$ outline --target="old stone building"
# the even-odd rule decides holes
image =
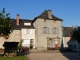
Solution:
[[[4,41],[5,43],[6,41],[9,42],[20,42],[20,40],[23,40],[22,46],[25,47],[31,48],[30,47],[35,49],[38,50],[42,51],[46,51],[50,49],[60,49],[62,44],[63,39],[62,30],[62,22],[63,20],[57,17],[52,14],[52,10],[46,10],[38,16],[33,19],[34,20],[20,19],[19,13],[18,15],[17,13],[16,19],[12,19],[13,25],[13,32],[10,34],[9,39],[5,39],[1,37],[0,38],[0,42],[1,40],[0,44],[0,48],[3,48]]]

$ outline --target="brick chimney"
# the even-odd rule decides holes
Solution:
[[[52,10],[48,10],[48,18],[51,19],[52,19]]]
[[[20,17],[19,14],[17,14],[16,19],[16,25],[19,25],[20,21],[19,22]]]

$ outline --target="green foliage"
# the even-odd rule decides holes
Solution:
[[[10,57],[6,57],[0,56],[0,60],[27,60],[29,59],[25,57],[27,56],[22,56]]]
[[[76,29],[73,31],[72,38],[75,39],[80,43],[80,28],[79,28],[77,29]]]
[[[17,47],[19,48],[17,49],[21,49],[23,40],[20,40],[20,41]]]
[[[12,22],[11,22],[9,14],[11,13],[6,13],[5,8],[2,9],[4,10],[0,11],[0,35],[7,36],[9,35],[12,28]]]

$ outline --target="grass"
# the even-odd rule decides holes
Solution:
[[[0,60],[29,60],[25,57],[27,56],[22,56],[10,57],[6,57],[0,56]]]

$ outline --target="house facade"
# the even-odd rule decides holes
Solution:
[[[26,27],[28,28],[22,28],[21,31],[21,39],[23,40],[22,45],[24,47],[30,47],[35,48],[35,31],[34,27],[31,26],[31,22],[24,22],[25,27],[26,26],[30,26],[30,28]]]
[[[68,36],[64,36],[64,38],[62,34],[63,30],[62,23],[63,20],[53,15],[51,10],[45,10],[44,12],[32,20],[24,19],[20,19],[19,13],[18,15],[17,13],[16,19],[12,19],[13,25],[13,30],[10,35],[9,38],[10,39],[5,39],[1,37],[0,38],[1,42],[0,43],[0,48],[5,48],[3,46],[4,42],[7,42],[5,41],[10,42],[21,42],[19,41],[23,40],[22,45],[22,47],[33,48],[37,50],[44,51],[46,51],[52,49],[61,49],[63,44],[65,48],[66,47],[69,47],[66,45],[68,41],[69,40],[71,39],[69,38],[70,39],[67,38],[66,37]],[[64,39],[68,39],[66,40]]]
[[[68,48],[69,44],[68,46],[68,43],[71,39],[72,34],[74,30],[74,27],[63,27],[62,34],[63,32],[63,39],[61,40],[63,40],[62,44],[63,42],[63,47],[64,49]]]
[[[41,50],[54,49],[59,49],[61,45],[62,37],[62,19],[58,18],[53,15],[52,16],[52,11],[50,10],[45,10],[42,14],[35,18],[33,22],[32,22],[35,28],[36,35],[35,33],[36,40],[36,44],[37,50]]]
[[[75,39],[73,37],[67,43],[68,44],[68,48],[73,51],[80,51],[80,43],[79,43],[79,40]],[[79,26],[76,26],[74,27],[74,32],[75,30],[79,32],[80,27]],[[73,35],[75,34],[73,33]],[[76,32],[77,33],[77,32]],[[78,34],[77,34],[78,35]]]
[[[68,43],[67,43],[70,50],[75,51],[79,51],[80,49],[79,48],[79,44],[77,40],[75,39],[73,40],[68,41]]]

